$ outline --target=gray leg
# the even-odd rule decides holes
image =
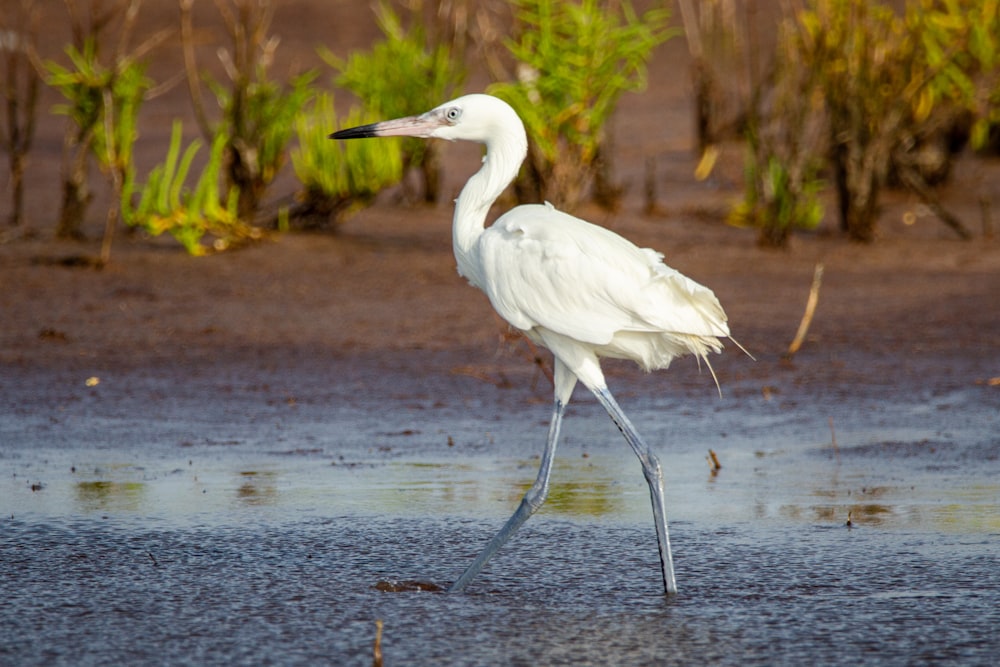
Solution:
[[[556,399],[546,445],[537,478],[532,486],[526,493],[517,509],[500,531],[496,534],[479,555],[452,586],[448,592],[460,592],[481,570],[487,562],[508,540],[523,523],[542,506],[548,494],[550,476],[565,407],[561,400]]]
[[[591,389],[618,427],[639,459],[651,493],[652,505],[657,534],[663,579],[666,593],[673,594],[677,592],[665,510],[663,474],[659,461],[639,435],[635,428],[605,386]]]

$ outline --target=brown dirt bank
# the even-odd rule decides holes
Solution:
[[[28,228],[0,233],[0,367],[89,369],[162,363],[178,370],[216,357],[251,367],[261,358],[279,365],[290,359],[410,359],[418,373],[421,356],[431,352],[444,366],[475,373],[496,366],[531,367],[523,352],[495,357],[503,328],[483,296],[456,276],[450,248],[450,203],[431,208],[402,204],[391,194],[347,224],[340,236],[286,235],[241,251],[200,259],[188,258],[173,242],[119,234],[111,265],[100,271],[59,264],[67,256],[96,253],[96,245],[49,241],[54,226],[62,118],[44,117],[28,171]],[[666,253],[668,263],[715,290],[728,313],[734,335],[761,360],[753,365],[731,347],[715,366],[724,385],[746,377],[757,390],[787,378],[816,387],[970,386],[979,383],[990,392],[989,379],[1000,375],[1000,242],[987,240],[957,241],[908,196],[890,192],[885,201],[881,241],[869,247],[850,244],[829,233],[797,236],[790,252],[771,252],[755,248],[753,232],[722,225],[719,216],[739,190],[741,149],[727,149],[712,179],[694,181],[689,90],[684,42],[677,38],[660,49],[650,67],[650,88],[645,94],[626,96],[614,121],[617,171],[628,188],[620,213],[586,210],[583,216]],[[282,3],[273,30],[283,37],[279,62],[317,63],[314,47],[321,42],[340,52],[365,45],[375,34],[374,18],[351,3]],[[1000,163],[965,159],[944,201],[975,228],[981,194],[1000,202]],[[173,117],[181,116],[194,132],[187,94],[180,86],[148,107],[137,152],[142,166],[161,159]],[[826,268],[819,306],[808,340],[792,366],[779,362],[799,322],[815,264],[821,260]],[[477,147],[447,146],[445,192],[452,197],[477,164]],[[647,156],[656,159],[661,216],[642,216],[641,186]],[[169,49],[153,64],[152,75],[163,78],[180,66],[179,49]],[[87,232],[99,236],[103,212],[100,196],[92,207]],[[148,30],[175,20],[174,12],[148,11]],[[670,381],[682,383],[695,364],[685,363],[670,371]],[[286,173],[273,195],[286,197],[295,189]],[[914,226],[900,223],[906,211],[917,214]],[[199,26],[218,19],[207,8]],[[470,91],[482,86],[482,74],[474,74]],[[696,377],[700,392],[708,379]]]
[[[118,244],[113,263],[101,271],[67,267],[51,262],[80,251],[78,245],[26,240],[0,246],[0,365],[31,369],[100,369],[168,364],[182,377],[188,367],[227,358],[251,375],[256,364],[325,357],[350,362],[410,358],[417,373],[426,354],[453,370],[490,376],[497,367],[530,369],[526,351],[501,342],[502,325],[483,296],[455,274],[446,211],[384,205],[359,216],[340,237],[290,234],[248,249],[194,260],[171,245],[134,238]],[[886,238],[874,247],[861,247],[830,238],[801,238],[792,252],[778,254],[754,248],[750,232],[687,220],[651,220],[622,215],[612,226],[638,241],[667,251],[669,263],[714,289],[729,314],[734,335],[760,359],[756,364],[742,358],[732,345],[715,365],[724,387],[745,378],[755,387],[780,386],[786,379],[818,389],[946,387],[981,385],[988,391],[988,380],[1000,375],[1000,254],[992,244]],[[804,347],[790,366],[779,359],[796,331],[816,261],[826,266],[817,314]],[[682,384],[695,365],[686,361],[667,372]],[[705,377],[692,380],[704,391]]]

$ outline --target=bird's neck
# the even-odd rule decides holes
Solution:
[[[523,127],[518,127],[507,133],[496,137],[488,143],[482,168],[470,178],[457,199],[453,223],[453,246],[459,273],[476,286],[482,287],[478,254],[478,241],[484,231],[485,220],[492,205],[516,176],[527,151],[527,143]]]

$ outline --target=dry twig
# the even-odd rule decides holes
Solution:
[[[823,263],[817,263],[814,273],[813,279],[804,314],[794,339],[790,345],[785,356],[786,359],[791,359],[797,352],[801,346],[805,338],[814,315],[818,300],[820,287],[824,270]]]
[[[381,644],[382,633],[383,629],[383,623],[381,619],[375,620],[376,626],[376,635],[373,648],[373,667],[382,667],[383,663]]]
[[[708,452],[709,456],[707,457],[710,467],[712,476],[717,475],[722,466],[715,451],[709,448]]]

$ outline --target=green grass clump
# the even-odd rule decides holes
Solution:
[[[451,40],[433,34],[424,24],[419,10],[411,12],[412,24],[407,28],[388,3],[382,2],[376,7],[376,18],[385,38],[374,44],[370,51],[353,52],[345,61],[323,49],[320,55],[339,73],[335,80],[336,85],[353,93],[370,113],[383,119],[402,117],[429,110],[455,96],[466,78],[464,56]],[[409,138],[401,142],[404,171],[412,168],[420,172],[423,182],[423,199],[428,202],[437,201],[441,176],[436,144],[421,139]]]
[[[667,27],[670,14],[666,8],[653,8],[639,16],[628,1],[614,3],[615,9],[595,0],[568,2],[560,0],[514,0],[517,36],[506,45],[518,63],[516,81],[495,84],[490,91],[512,104],[526,124],[530,146],[526,186],[532,199],[544,199],[573,210],[585,196],[588,184],[595,178],[608,137],[605,128],[623,92],[642,90],[646,84],[646,65],[655,47],[676,33]]]
[[[290,211],[289,220],[293,226],[309,229],[335,228],[353,212],[370,203],[379,192],[400,182],[403,172],[403,156],[399,139],[389,139],[375,141],[334,141],[328,136],[339,128],[332,97],[328,94],[318,93],[311,104],[297,117],[294,125],[299,144],[291,153],[292,166],[303,188],[298,197],[299,201]],[[377,121],[371,114],[363,114],[358,110],[352,110],[343,122],[349,127]]]
[[[223,170],[226,137],[220,133],[213,141],[208,159],[193,189],[185,186],[194,160],[202,145],[199,140],[195,140],[181,153],[182,129],[180,121],[175,121],[173,128],[170,145],[165,161],[152,170],[142,190],[138,205],[130,211],[126,219],[129,224],[140,227],[154,236],[169,232],[191,255],[202,255],[227,249],[234,244],[260,238],[262,230],[242,222],[238,214],[238,191],[231,189],[225,202],[220,201],[219,185]]]

